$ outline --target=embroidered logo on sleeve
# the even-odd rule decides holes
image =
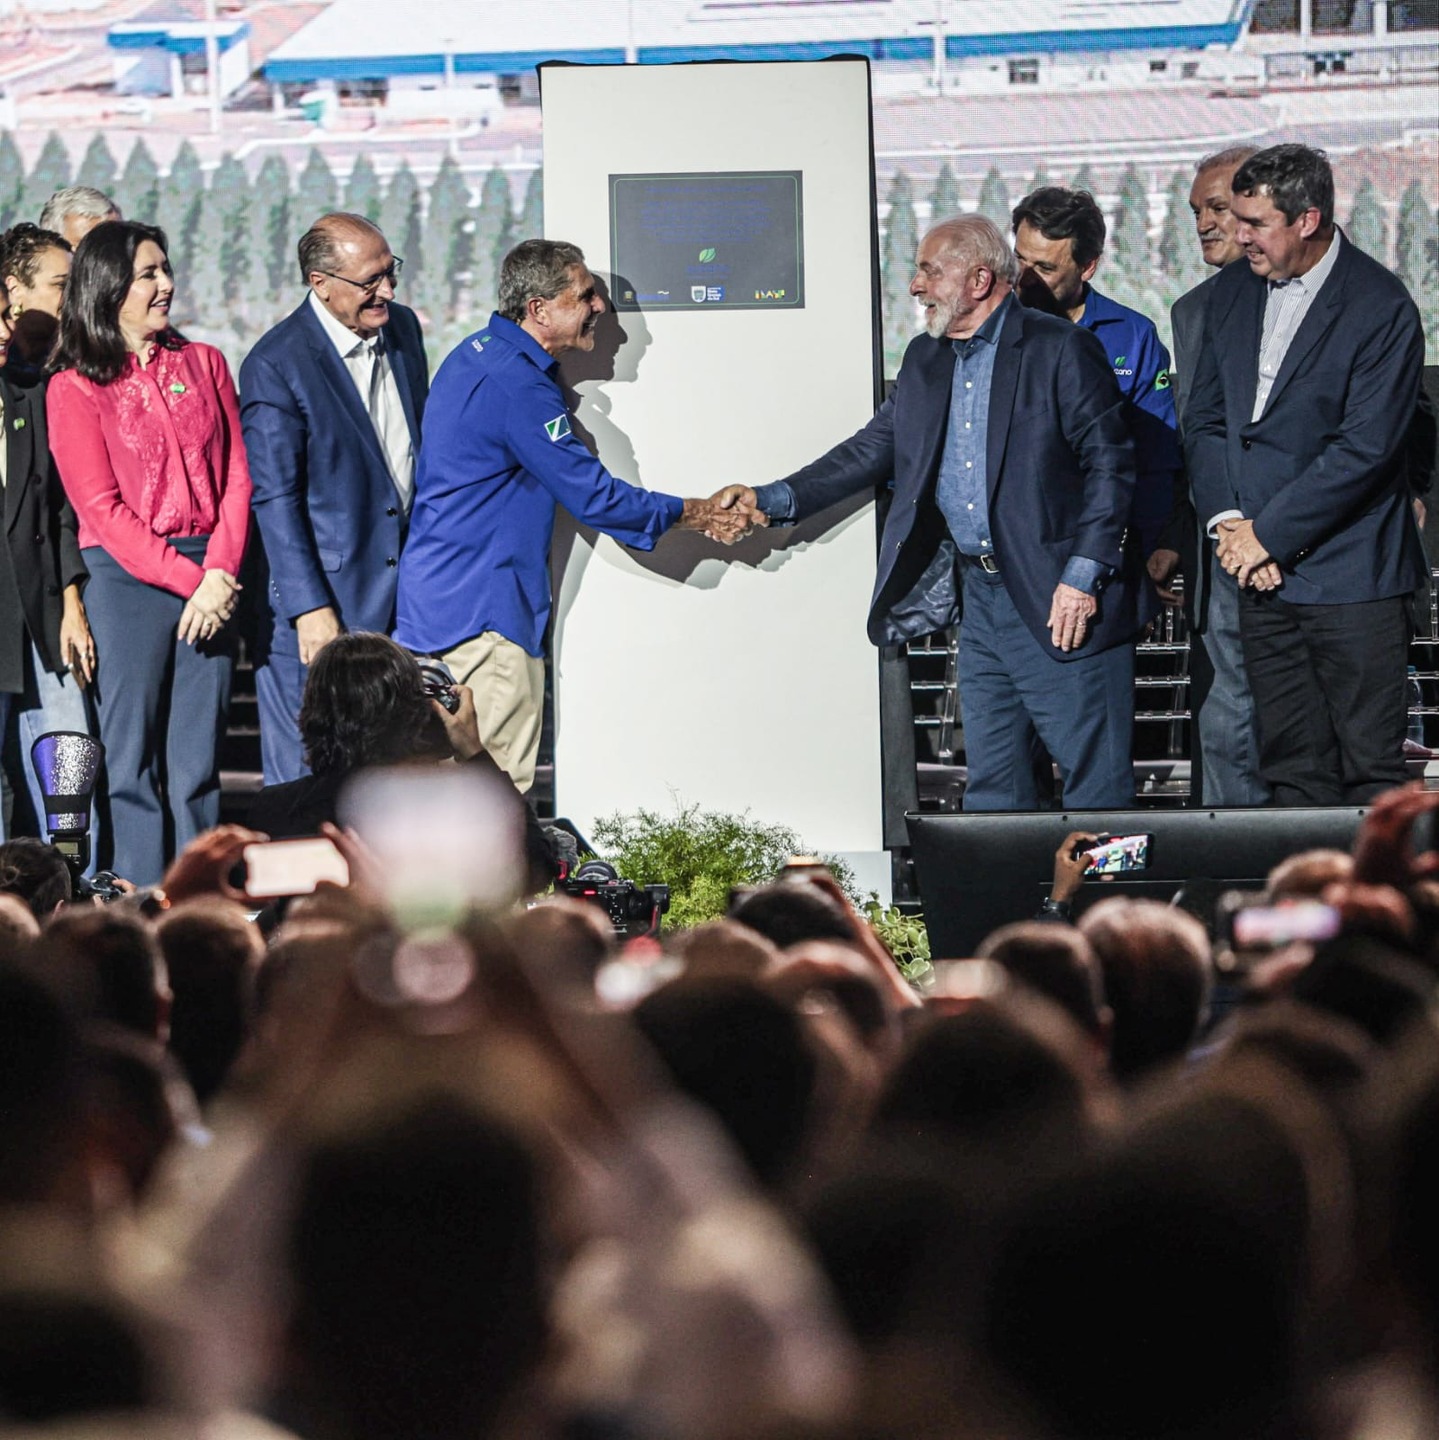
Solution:
[[[567,414],[562,415],[544,423],[544,428],[551,442],[557,442],[571,435],[571,429],[570,420]]]

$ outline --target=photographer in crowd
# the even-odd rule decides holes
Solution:
[[[340,634],[313,657],[298,718],[308,776],[261,789],[248,817],[253,827],[275,838],[316,834],[323,823],[337,823],[340,794],[348,780],[366,768],[451,761],[502,774],[480,741],[472,690],[464,685],[448,686],[436,671],[428,681],[415,657],[382,634],[358,632]],[[539,889],[555,874],[549,846],[529,806],[515,793],[515,804],[524,810],[528,859]]]

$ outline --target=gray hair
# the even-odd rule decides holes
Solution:
[[[1196,164],[1194,172],[1197,176],[1214,169],[1236,169],[1260,151],[1259,147],[1251,145],[1236,145],[1202,157]]]
[[[970,265],[984,266],[999,280],[1013,286],[1019,279],[1019,266],[1012,250],[999,229],[991,220],[978,214],[968,214],[940,222],[929,230],[924,239],[938,238],[940,253]]]
[[[38,223],[41,229],[62,233],[65,218],[72,215],[99,221],[120,217],[120,209],[110,197],[92,186],[76,185],[60,189],[53,193],[42,209]]]
[[[542,239],[529,239],[521,242],[508,252],[502,263],[498,291],[498,314],[518,324],[525,318],[529,299],[553,300],[570,286],[572,268],[585,264],[583,251],[572,243]]]
[[[308,285],[310,275],[315,272],[331,272],[339,269],[344,259],[341,248],[347,237],[347,232],[369,232],[383,239],[382,231],[364,216],[349,212],[332,212],[318,218],[302,236],[297,247],[298,261],[302,283]]]

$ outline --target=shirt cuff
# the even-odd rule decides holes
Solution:
[[[1061,576],[1061,583],[1091,595],[1097,595],[1106,581],[1114,575],[1114,568],[1101,562],[1077,555],[1069,559]]]
[[[1237,520],[1244,518],[1243,513],[1235,508],[1219,512],[1210,518],[1206,525],[1207,538],[1216,539],[1219,522],[1232,519]]]
[[[771,524],[778,522],[792,522],[796,518],[797,504],[792,488],[786,481],[778,481],[755,488],[757,508],[767,516]]]

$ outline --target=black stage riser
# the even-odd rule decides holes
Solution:
[[[1049,891],[1055,851],[1067,833],[1078,830],[1117,835],[1148,832],[1154,836],[1150,868],[1130,876],[1085,882],[1076,903],[1076,913],[1098,899],[1119,895],[1169,900],[1188,880],[1199,879],[1239,888],[1258,888],[1273,865],[1297,851],[1320,847],[1349,849],[1364,811],[1361,807],[1269,808],[1252,809],[1087,811],[941,815],[910,813],[906,815],[922,906],[934,959],[971,956],[982,938],[1000,925],[1033,917]]]

